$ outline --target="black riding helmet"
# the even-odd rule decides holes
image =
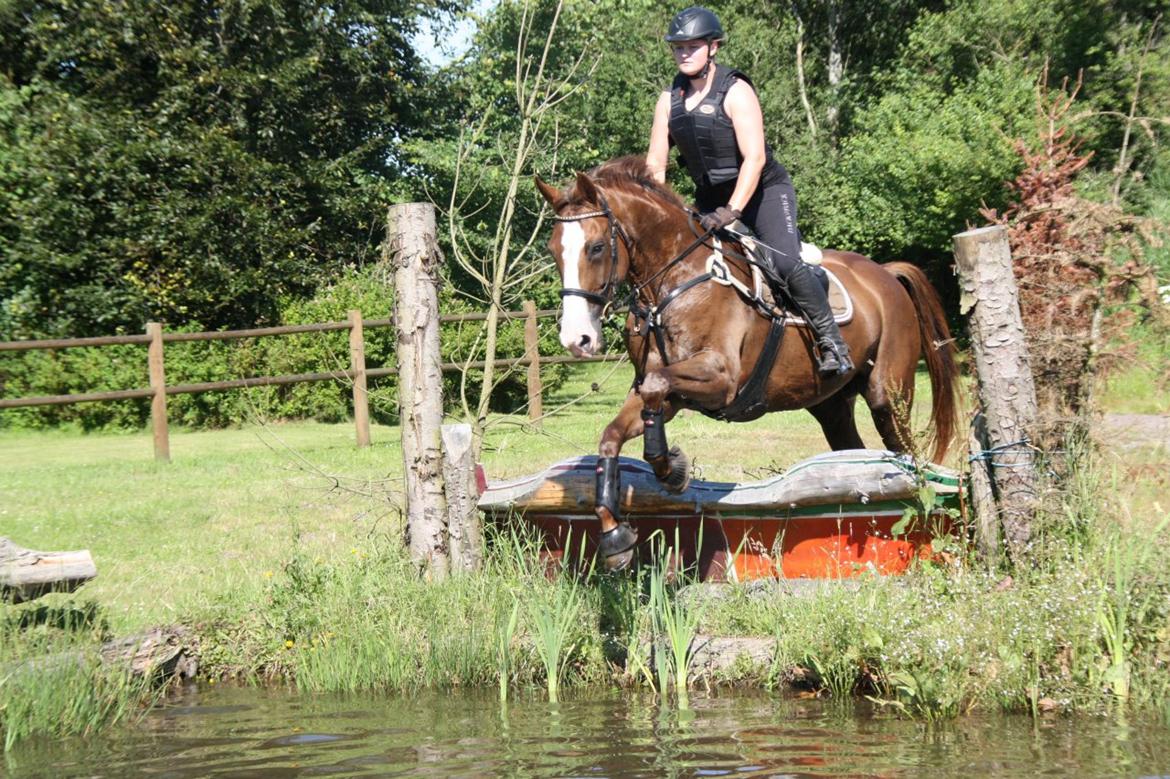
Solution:
[[[718,19],[712,11],[702,7],[693,6],[685,9],[676,14],[671,21],[664,39],[668,43],[702,39],[707,40],[723,40],[724,32]]]

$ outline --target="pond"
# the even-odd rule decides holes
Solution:
[[[139,723],[100,738],[23,746],[0,764],[0,775],[57,777],[254,777],[258,779],[327,776],[550,776],[563,777],[762,776],[777,777],[1018,776],[1036,774],[1091,776],[1170,776],[1170,729],[1161,723],[1127,724],[1109,718],[1045,716],[1040,719],[976,715],[934,727],[873,712],[868,706],[741,691],[695,696],[687,713],[663,707],[644,693],[596,692],[555,705],[529,696],[503,706],[488,694],[427,694],[416,697],[312,696],[278,690],[225,687],[193,687],[173,697]]]

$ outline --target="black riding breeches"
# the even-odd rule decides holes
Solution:
[[[753,196],[743,211],[742,221],[754,230],[760,241],[772,250],[768,251],[773,267],[782,280],[786,277],[800,260],[800,235],[797,225],[797,213],[795,192],[790,178],[782,166],[777,164],[775,169],[766,169]],[[735,188],[735,180],[710,188],[700,188],[696,193],[696,203],[700,211],[707,213],[727,204]]]

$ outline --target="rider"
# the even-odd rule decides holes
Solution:
[[[751,81],[741,72],[715,63],[714,57],[725,34],[715,14],[702,7],[688,7],[674,16],[665,35],[679,72],[668,90],[662,92],[656,105],[646,163],[659,183],[664,183],[670,145],[678,146],[681,160],[696,184],[696,204],[702,213],[701,224],[705,230],[721,229],[740,219],[757,233],[778,277],[786,281],[789,295],[805,316],[815,334],[820,353],[819,372],[830,375],[846,373],[854,368],[821,284],[809,266],[800,259],[800,239],[796,224],[796,203],[793,185],[786,169],[775,160],[765,140],[762,111]]]

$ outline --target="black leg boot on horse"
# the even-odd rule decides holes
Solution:
[[[598,543],[597,556],[601,558],[607,570],[618,571],[626,568],[631,563],[638,538],[637,532],[626,522],[620,520],[619,498],[620,488],[619,461],[617,457],[598,457],[595,484],[596,504],[598,516],[602,523],[613,522],[618,523],[609,530],[601,533]]]
[[[820,355],[818,370],[822,375],[840,375],[852,371],[854,367],[848,348],[842,337],[828,301],[827,295],[816,275],[808,265],[802,261],[795,263],[785,277],[789,296],[807,321],[814,335]]]

